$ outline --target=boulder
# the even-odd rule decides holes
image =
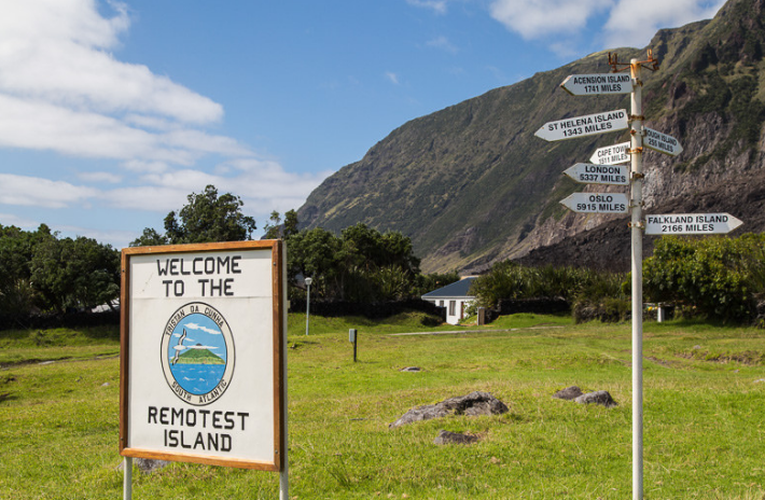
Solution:
[[[575,402],[582,404],[599,404],[607,408],[618,406],[618,403],[615,402],[610,394],[606,391],[597,391],[584,394],[574,399]]]
[[[410,410],[397,420],[389,425],[389,428],[395,428],[410,423],[453,415],[464,415],[471,416],[503,414],[510,410],[503,402],[486,392],[475,391],[467,395],[448,399],[433,405],[426,405],[414,408]]]
[[[475,435],[456,433],[444,430],[440,430],[438,436],[434,440],[434,444],[438,445],[457,444],[470,444],[479,440],[479,437]]]
[[[577,386],[572,386],[561,390],[552,395],[553,397],[565,400],[573,400],[583,395],[582,390]]]

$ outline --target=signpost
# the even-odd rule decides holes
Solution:
[[[630,155],[627,153],[630,148],[630,141],[609,146],[600,148],[596,150],[590,158],[590,162],[596,164],[621,164],[630,162]]]
[[[559,202],[576,213],[596,213],[619,214],[626,214],[628,211],[629,201],[626,195],[622,193],[574,193]]]
[[[286,278],[283,242],[278,239],[240,242],[129,248],[122,250],[120,439],[120,454],[126,458],[126,473],[132,457],[169,460],[281,472],[281,499],[287,499],[286,394]]]
[[[624,74],[606,73],[608,74],[594,74],[570,75],[559,85],[565,90],[571,94],[576,96],[585,95],[617,94],[628,94],[632,92],[633,88],[632,81],[630,75]]]
[[[677,139],[667,134],[662,133],[646,127],[644,127],[645,133],[644,145],[649,149],[672,156],[678,156],[683,150]]]
[[[535,134],[544,140],[553,141],[630,128],[631,141],[599,149],[590,158],[591,164],[578,163],[563,172],[580,183],[630,185],[630,195],[606,193],[575,193],[560,202],[577,213],[630,213],[631,238],[632,348],[633,500],[643,500],[643,444],[642,315],[643,303],[642,252],[643,230],[648,234],[725,234],[740,226],[743,222],[726,213],[706,214],[649,215],[642,221],[643,146],[671,156],[678,156],[683,150],[678,140],[671,136],[643,126],[641,74],[643,67],[655,70],[659,66],[649,49],[647,61],[631,60],[628,64],[619,62],[617,57],[609,54],[609,63],[616,72],[629,67],[631,74],[583,75],[569,75],[560,86],[572,95],[590,95],[631,93],[631,108],[629,121],[625,110],[597,114],[545,123]],[[630,161],[630,168],[616,165]]]
[[[584,183],[614,185],[629,185],[629,167],[622,165],[590,164],[589,163],[577,163],[563,172],[578,183]]]
[[[554,141],[603,133],[627,129],[629,125],[628,122],[628,115],[625,109],[612,111],[570,118],[549,122],[539,128],[534,135],[548,141]]]
[[[709,214],[678,214],[656,215],[646,215],[646,224],[645,233],[651,235],[680,234],[727,234],[742,225],[742,221],[726,213],[713,213]]]

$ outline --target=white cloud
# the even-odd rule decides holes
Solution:
[[[458,52],[458,48],[450,42],[447,37],[443,36],[439,36],[435,38],[430,40],[426,44],[428,47],[440,49],[448,52],[453,54]]]
[[[83,204],[89,199],[98,195],[98,190],[82,186],[78,186],[62,181],[53,181],[42,178],[0,173],[0,183],[3,187],[0,191],[0,203],[12,205],[33,206],[38,206],[50,208],[61,208],[75,204]]]
[[[724,4],[725,0],[706,1],[702,0],[643,0],[638,3],[626,0],[619,0],[616,6],[611,10],[609,18],[605,25],[607,34],[606,43],[608,47],[613,48],[622,46],[639,47],[646,46],[659,28],[678,27],[699,20],[712,18]]]
[[[629,0],[493,0],[489,8],[492,17],[526,40],[546,40],[550,49],[561,56],[574,56],[570,37],[580,34],[590,21],[605,14],[607,21],[598,35],[602,41],[598,49],[615,48],[622,46],[645,47],[659,28],[681,26],[687,23],[713,17],[726,0],[644,0],[637,2]]]
[[[121,182],[123,180],[122,176],[109,172],[82,172],[77,175],[79,179],[80,179],[86,182],[97,183],[104,183],[113,184]]]
[[[18,227],[22,229],[29,230],[37,228],[40,224],[38,221],[24,217],[20,217],[16,215],[12,214],[0,213],[0,224],[6,226],[14,226]]]
[[[189,322],[189,323],[184,324],[184,327],[189,329],[196,330],[200,330],[205,332],[209,334],[218,335],[222,333],[218,330],[211,329],[198,324]]]
[[[95,0],[26,0],[22,2],[3,0],[0,23],[0,147],[47,150],[73,156],[138,161],[147,165],[168,164],[191,165],[204,155],[210,154],[250,156],[252,152],[232,138],[210,134],[195,127],[220,121],[223,116],[222,106],[161,75],[156,75],[146,66],[118,61],[109,50],[119,45],[119,38],[131,26],[126,6],[118,2],[107,2],[113,10],[112,17],[103,17],[97,9],[104,4]]]
[[[107,50],[117,45],[119,35],[129,27],[129,21],[124,4],[113,2],[109,5],[116,9],[116,15],[110,19],[100,17],[95,0],[26,0],[22,2],[3,1],[3,14],[0,21],[0,91],[14,95],[45,100],[69,106],[110,113],[128,110],[171,117],[183,122],[202,123],[220,120],[223,111],[220,105],[173,82],[168,77],[155,75],[145,66],[117,61]]]
[[[550,34],[573,33],[584,27],[588,19],[599,11],[608,8],[613,4],[613,0],[494,0],[490,6],[490,13],[492,17],[503,24],[509,29],[519,34],[525,39],[537,39]]]
[[[389,81],[395,85],[399,85],[399,80],[397,74],[392,72],[387,72],[386,71],[385,76]]]
[[[441,15],[446,14],[447,10],[447,0],[407,0],[408,4],[416,7],[432,9],[436,13]]]

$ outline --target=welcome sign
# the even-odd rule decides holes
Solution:
[[[285,282],[282,241],[273,240],[210,244],[128,248],[122,251],[122,283],[120,451],[123,456],[183,461],[275,471],[280,471],[283,463],[284,421],[284,388]]]

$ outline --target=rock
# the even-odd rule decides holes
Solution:
[[[165,467],[171,463],[170,461],[160,460],[141,458],[136,458],[132,461],[139,469],[142,472],[148,474],[152,473]]]
[[[599,404],[607,408],[613,407],[618,405],[607,391],[597,391],[584,394],[574,399],[575,402],[582,404]]]
[[[133,464],[138,468],[140,472],[147,474],[152,473],[163,468],[171,463],[170,461],[158,460],[142,458],[133,458]],[[124,459],[117,468],[117,470],[124,470]]]
[[[389,425],[389,428],[393,428],[418,421],[427,420],[444,417],[448,415],[466,415],[471,416],[503,414],[509,411],[509,408],[502,402],[486,392],[476,391],[465,396],[451,398],[438,403],[434,405],[426,405],[414,408],[410,410],[397,420]]]
[[[434,440],[434,444],[438,445],[457,444],[470,444],[479,440],[479,437],[474,435],[455,433],[444,430],[440,430],[438,436]]]
[[[570,386],[555,393],[552,397],[570,401],[575,399],[583,395],[582,390],[577,386]]]

